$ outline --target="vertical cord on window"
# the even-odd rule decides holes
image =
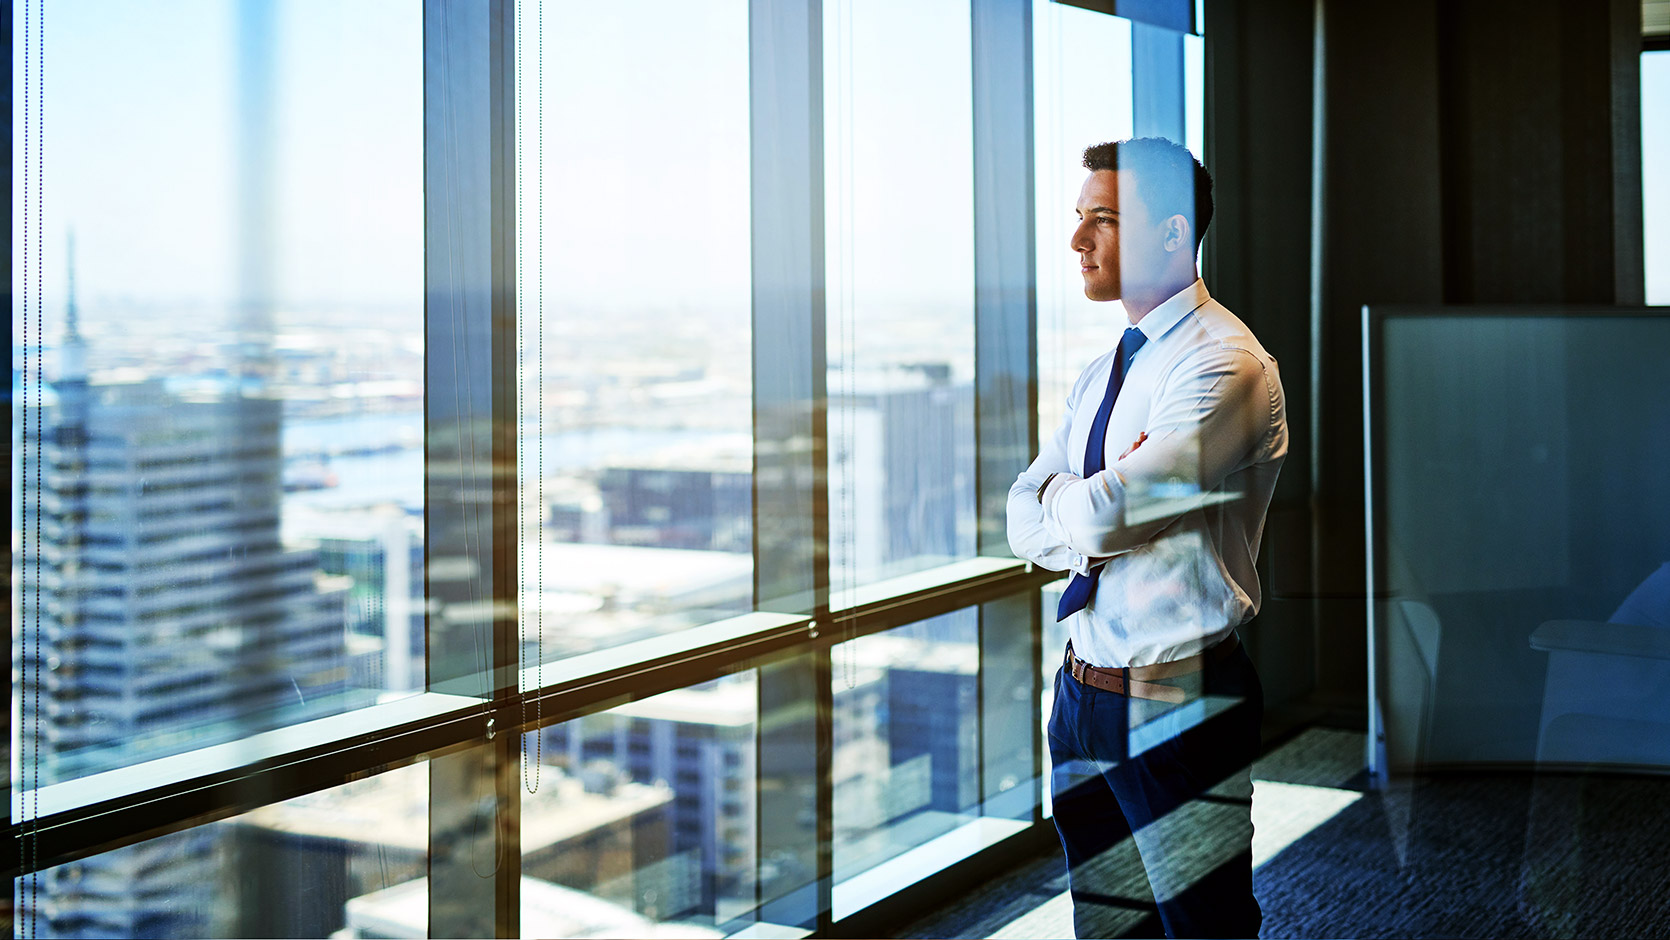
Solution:
[[[544,293],[545,275],[543,195],[544,177],[543,120],[543,14],[544,0],[538,0],[538,30],[536,99],[538,128],[537,144],[538,200],[536,266],[537,314],[536,356],[537,362],[535,386],[537,450],[536,475],[536,490],[539,494],[535,581],[539,591],[540,602],[536,608],[536,627],[537,637],[535,662],[536,686],[543,689],[543,672],[545,645],[543,590],[543,522],[544,516],[543,485],[545,478],[544,447],[546,432],[544,408],[545,397],[544,314]],[[533,791],[537,791],[540,780],[540,767],[543,757],[543,696],[536,703],[535,773]]]
[[[24,577],[20,678],[24,699],[23,718],[25,727],[19,737],[20,785],[28,797],[20,808],[19,833],[20,872],[24,872],[17,894],[28,911],[18,935],[36,936],[39,905],[38,843],[40,711],[38,646],[41,599],[40,571],[41,429],[40,345],[42,341],[40,179],[41,97],[39,77],[44,77],[44,54],[31,39],[37,18],[44,46],[44,3],[38,18],[32,14],[32,3],[24,1],[24,136],[22,258],[23,384],[24,421],[20,488],[23,492],[20,574],[33,564],[33,578]],[[31,166],[35,171],[35,245],[29,244]],[[30,297],[30,247],[34,247],[35,292]],[[35,304],[33,337],[30,328],[30,301]],[[37,450],[31,467],[30,448]]]
[[[527,566],[524,548],[527,544],[528,522],[528,506],[522,498],[524,439],[522,432],[525,395],[526,338],[525,333],[524,242],[523,208],[524,202],[523,144],[524,34],[521,0],[516,0],[514,11],[515,52],[514,57],[516,118],[514,131],[515,147],[515,242],[516,276],[515,292],[516,368],[516,476],[518,497],[516,514],[517,526],[517,690],[525,696],[529,689],[523,681],[526,663],[523,629],[530,595],[527,589]],[[521,753],[523,781],[527,786],[527,706],[524,696],[520,706]]]
[[[535,719],[532,725],[533,755],[529,756],[526,696],[521,705],[523,776],[524,789],[531,795],[539,790],[543,757],[543,700],[537,693],[542,687],[545,640],[543,621],[543,518],[544,444],[545,428],[544,409],[543,288],[544,284],[543,219],[543,0],[537,0],[536,26],[537,42],[536,65],[536,154],[537,212],[534,226],[536,241],[534,282],[536,319],[534,382],[536,457],[534,472],[534,516],[535,560],[531,594],[537,643],[533,660],[535,679],[527,691],[535,697]],[[517,207],[518,229],[518,353],[526,348],[524,337],[525,306],[520,286],[522,249],[525,239],[521,224],[525,194],[522,152],[523,129],[524,65],[520,60],[523,38],[520,1],[517,6],[517,154],[518,190]],[[521,392],[524,363],[518,355],[519,409],[527,399]],[[522,658],[521,625],[525,620],[518,618],[519,662]],[[526,505],[518,512],[519,522],[526,528]],[[522,421],[518,421],[518,438],[520,451]],[[527,546],[526,537],[521,538],[519,548]],[[519,484],[522,465],[518,460]]]

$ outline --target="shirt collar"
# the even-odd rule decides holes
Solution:
[[[1146,315],[1137,325],[1149,342],[1160,338],[1186,316],[1205,304],[1211,297],[1202,279],[1198,278],[1191,284],[1161,303]]]

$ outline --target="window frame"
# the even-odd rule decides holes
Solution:
[[[426,598],[427,690],[408,698],[11,795],[2,870],[15,877],[418,762],[430,763],[430,935],[517,936],[520,924],[519,733],[746,669],[758,669],[760,711],[800,701],[809,717],[760,736],[757,775],[814,776],[818,844],[774,846],[810,860],[815,879],[762,895],[758,918],[807,931],[831,933],[833,645],[972,606],[980,609],[981,806],[1002,820],[952,854],[913,850],[946,877],[980,864],[981,851],[1049,834],[1040,810],[1039,588],[1061,576],[1012,558],[1005,533],[1007,487],[1038,447],[1032,4],[1054,0],[970,0],[973,50],[977,557],[865,587],[852,597],[831,598],[822,153],[822,0],[749,0],[753,298],[755,613],[527,669],[518,669],[516,469],[516,0],[424,0]],[[444,631],[446,607],[466,603],[490,625],[490,660],[482,664],[468,634]],[[463,834],[449,811],[473,801],[483,785],[492,791],[499,832]],[[840,921],[846,933],[918,895],[920,881]],[[0,7],[7,105],[12,107],[13,4]],[[466,560],[481,578],[474,586],[435,577],[435,559]],[[492,879],[478,878],[463,839],[503,859]],[[1028,720],[988,721],[997,708],[1025,710]],[[3,199],[12,215],[12,173],[5,172]],[[17,810],[36,801],[41,812],[20,822]],[[761,825],[759,857],[772,848]]]

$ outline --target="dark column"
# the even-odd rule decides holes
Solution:
[[[1439,25],[1435,7],[1385,2],[1350,3],[1325,0],[1319,7],[1317,121],[1318,227],[1313,231],[1316,287],[1312,303],[1313,403],[1307,426],[1314,452],[1313,484],[1318,700],[1336,707],[1363,709],[1366,696],[1364,475],[1362,433],[1361,307],[1369,303],[1437,303],[1443,299],[1444,253],[1440,121]]]
[[[1290,447],[1271,507],[1261,552],[1260,581],[1265,596],[1260,616],[1240,631],[1262,678],[1271,712],[1312,692],[1315,666],[1310,503],[1313,437],[1307,432],[1311,403],[1311,290],[1315,13],[1315,0],[1267,0],[1253,5],[1229,0],[1209,0],[1206,6],[1207,166],[1214,176],[1215,217],[1207,231],[1203,275],[1213,295],[1250,325],[1280,367],[1292,433]]]
[[[1639,89],[1640,5],[1632,0],[1511,2],[1484,0],[1439,6],[1445,241],[1444,300],[1454,303],[1641,303],[1643,299]],[[1511,24],[1511,41],[1505,41],[1504,24]]]
[[[1317,103],[1318,202],[1312,335],[1315,394],[1310,420],[1316,563],[1318,696],[1339,705],[1361,700],[1365,690],[1361,308],[1365,305],[1456,303],[1639,303],[1642,293],[1639,125],[1639,5],[1627,1],[1501,0],[1425,5],[1325,0],[1320,4]]]

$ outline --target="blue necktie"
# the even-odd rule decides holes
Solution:
[[[1145,335],[1134,326],[1126,331],[1120,342],[1110,374],[1106,393],[1099,407],[1090,430],[1087,442],[1082,477],[1086,479],[1105,469],[1106,434],[1111,411],[1133,358],[1146,341]],[[1089,575],[1075,574],[1062,594],[1058,608],[1058,622],[1087,606],[1094,595],[1102,565],[1096,565],[1090,569]]]

